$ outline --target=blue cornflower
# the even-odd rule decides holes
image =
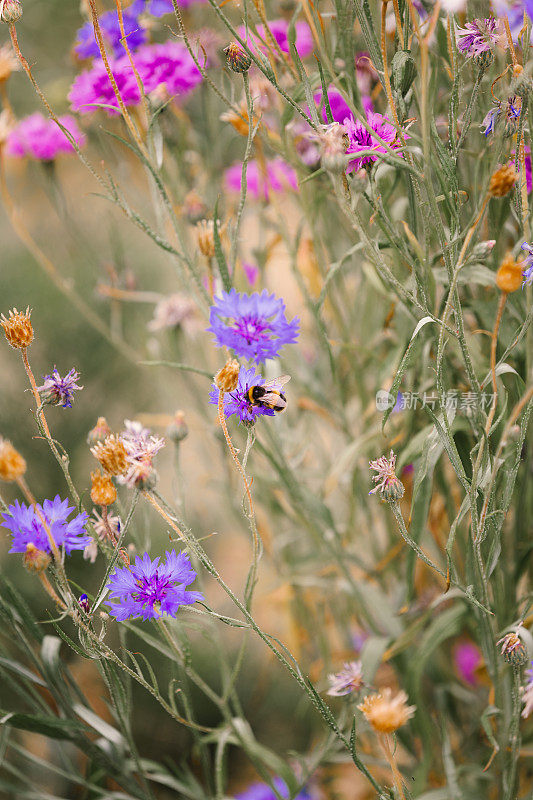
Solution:
[[[249,295],[232,290],[215,298],[214,304],[210,310],[210,326],[208,330],[215,334],[216,344],[221,347],[225,346],[240,356],[262,363],[267,359],[276,357],[284,344],[294,343],[298,338],[299,319],[288,321],[285,314],[285,305],[282,300],[264,290],[261,294],[255,293]]]
[[[495,126],[501,115],[501,103],[499,103],[492,107],[486,115],[482,122],[483,132],[486,137],[490,135],[494,132]]]
[[[129,48],[132,52],[147,41],[147,31],[139,24],[139,16],[144,10],[146,0],[136,0],[123,11],[123,22]],[[109,11],[102,14],[99,18],[100,27],[106,46],[111,48],[114,56],[119,57],[125,53],[121,40],[122,36],[118,15],[116,11]],[[92,22],[88,20],[78,31],[76,44],[74,49],[76,54],[83,59],[94,58],[100,58],[100,52],[94,36],[94,30]]]
[[[236,800],[276,800],[276,796],[270,787],[264,783],[257,782],[251,785],[243,792],[236,795]],[[274,777],[272,782],[275,787],[277,792],[284,798],[289,798],[289,791],[284,781],[278,777]],[[305,788],[298,793],[294,800],[311,800],[311,796]]]
[[[524,242],[521,249],[526,251],[528,254],[522,263],[523,265],[523,286],[529,285],[533,285],[533,246],[527,242]]]
[[[233,415],[237,416],[241,422],[250,423],[254,422],[257,417],[265,415],[270,416],[275,416],[275,412],[270,409],[256,405],[252,405],[249,400],[248,393],[249,389],[253,386],[264,385],[265,379],[252,368],[247,369],[241,366],[239,371],[238,384],[235,390],[224,395],[224,413],[227,418]],[[212,404],[218,405],[219,390],[213,383],[209,397]]]
[[[135,564],[130,567],[118,568],[110,577],[108,585],[109,596],[118,602],[109,604],[110,614],[120,621],[140,618],[144,620],[159,618],[164,614],[175,617],[180,607],[203,599],[203,595],[195,591],[186,591],[185,587],[194,581],[196,575],[186,554],[166,551],[166,563],[160,565],[158,556],[153,562],[147,553],[136,557]]]
[[[76,391],[84,388],[76,383],[80,377],[76,369],[71,369],[62,379],[56,367],[54,369],[50,375],[43,376],[43,385],[37,388],[43,404],[47,404],[58,405],[64,408],[71,408],[75,390]]]
[[[67,555],[74,550],[82,550],[91,543],[92,539],[85,532],[84,527],[88,518],[85,512],[77,514],[70,520],[68,518],[75,509],[69,506],[67,499],[62,500],[58,494],[53,501],[45,500],[43,504],[37,504],[35,508],[15,501],[2,516],[0,526],[9,529],[13,536],[12,545],[9,552],[16,553],[25,553],[28,544],[32,544],[39,550],[50,553],[51,548],[48,536],[39,514],[44,518],[58,547],[64,545]]]

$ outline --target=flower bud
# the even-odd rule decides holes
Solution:
[[[478,262],[485,260],[489,256],[493,249],[496,243],[496,240],[488,240],[477,243],[472,250],[469,260]]]
[[[22,4],[19,0],[4,0],[2,4],[1,0],[0,1],[0,21],[11,24],[16,22],[21,18],[23,13]]]
[[[235,359],[229,359],[224,366],[214,377],[214,382],[219,390],[225,393],[230,392],[235,390],[238,384],[239,372],[240,369],[239,364]]]
[[[0,480],[7,482],[12,482],[23,476],[26,471],[26,461],[18,452],[9,441],[5,440],[0,437]]]
[[[43,572],[49,565],[51,561],[51,556],[44,551],[38,549],[34,544],[30,542],[26,545],[26,550],[23,557],[23,562],[24,566],[29,572],[38,573]]]
[[[87,594],[81,594],[78,601],[80,606],[85,613],[88,614],[90,610],[90,603]]]
[[[487,50],[487,51],[476,54],[472,59],[474,64],[481,70],[485,70],[493,63],[494,59],[494,54],[491,50]]]
[[[166,435],[177,444],[184,440],[188,435],[188,427],[185,420],[184,412],[180,411],[176,411],[173,420],[166,430]]]
[[[491,177],[489,187],[489,193],[491,197],[500,198],[508,194],[514,186],[517,179],[517,175],[513,164],[509,164],[500,167],[495,171]]]
[[[252,61],[250,57],[239,44],[232,42],[223,51],[226,55],[227,64],[231,70],[237,73],[246,73],[250,68]]]
[[[92,484],[90,496],[92,501],[95,505],[108,506],[114,503],[117,498],[117,491],[109,475],[100,473],[99,471],[91,472],[91,478]]]
[[[30,319],[31,312],[28,306],[25,312],[18,312],[16,308],[11,309],[7,318],[2,314],[0,318],[0,325],[4,330],[5,336],[10,346],[16,349],[25,349],[30,345],[34,337],[33,328]]]
[[[497,645],[502,645],[501,650],[501,654],[507,662],[515,666],[522,666],[528,659],[528,654],[526,646],[520,637],[520,624],[515,630],[508,633],[497,642]]]
[[[522,286],[523,278],[522,265],[514,259],[511,253],[507,253],[496,274],[496,284],[501,291],[508,294],[516,291]]]
[[[395,54],[392,60],[391,67],[391,83],[396,92],[403,97],[406,96],[417,74],[417,67],[415,62],[409,51],[399,50]]]
[[[87,443],[92,446],[98,442],[103,442],[108,435],[111,434],[111,430],[109,426],[105,417],[99,417],[95,426],[87,435]]]
[[[382,495],[385,500],[390,501],[395,501],[400,499],[403,497],[405,490],[404,486],[400,480],[396,477],[395,477],[389,481],[382,491]]]

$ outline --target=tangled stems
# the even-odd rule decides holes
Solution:
[[[314,707],[337,737],[352,754],[354,763],[370,782],[376,791],[381,792],[380,787],[359,757],[352,751],[349,741],[339,728],[330,710],[313,688],[311,682],[305,679],[290,651],[276,639],[261,629],[250,612],[245,603],[241,602],[221,576],[198,540],[178,527],[175,521],[164,509],[152,493],[142,492],[146,499],[194,553],[209,574],[213,577],[239,610],[250,627],[267,646],[307,695]],[[277,643],[288,653],[289,658],[273,643]]]

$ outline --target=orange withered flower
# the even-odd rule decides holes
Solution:
[[[509,164],[500,167],[495,171],[491,177],[489,187],[489,194],[493,197],[499,198],[503,197],[509,193],[515,184],[518,177],[513,164]]]
[[[26,471],[26,461],[14,447],[10,442],[0,437],[0,480],[7,482],[12,482],[23,476]]]
[[[91,481],[92,483],[90,496],[93,503],[100,506],[107,506],[113,504],[117,498],[117,491],[112,481],[111,477],[107,474],[103,474],[97,471],[91,472]]]
[[[229,359],[224,366],[214,377],[214,383],[220,391],[227,392],[234,391],[238,384],[239,372],[240,369],[239,364],[235,359]]]
[[[369,695],[358,707],[374,730],[380,733],[392,733],[402,726],[414,715],[416,707],[407,705],[408,699],[405,691],[400,691],[393,696],[391,689],[387,687],[380,692]]]
[[[112,434],[107,436],[103,442],[98,442],[91,450],[92,455],[99,461],[105,472],[109,475],[119,475],[125,473],[128,467],[127,453],[123,443],[119,437]]]
[[[5,336],[9,344],[16,349],[24,349],[28,347],[33,340],[34,336],[33,328],[30,319],[31,311],[28,306],[25,312],[20,312],[15,308],[9,311],[8,318],[3,313],[0,317],[0,325],[4,330]]]

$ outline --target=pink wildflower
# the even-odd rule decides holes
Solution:
[[[29,157],[37,160],[52,161],[61,153],[74,153],[74,148],[64,132],[59,128],[53,120],[45,118],[42,114],[36,112],[20,121],[9,135],[7,142],[7,153],[15,158]],[[74,117],[66,115],[58,118],[61,123],[70,133],[80,148],[85,144],[85,136],[80,130]]]

